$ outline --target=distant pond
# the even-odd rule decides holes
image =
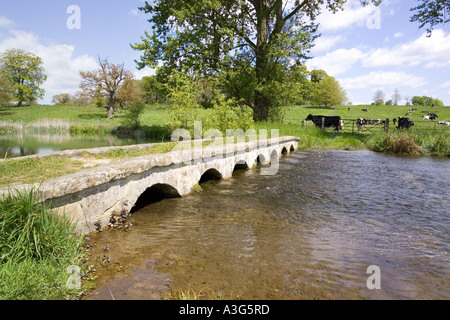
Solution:
[[[35,134],[12,134],[0,135],[0,158],[6,158],[17,157],[50,152],[57,151],[91,148],[110,146],[123,146],[135,144],[157,142],[161,142],[154,139],[122,138],[112,135],[72,135],[68,133],[49,133]]]

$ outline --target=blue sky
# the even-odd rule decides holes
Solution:
[[[361,6],[358,0],[349,0],[344,11],[333,15],[325,11],[319,18],[321,35],[312,51],[313,58],[306,63],[309,69],[318,68],[323,69],[340,81],[347,93],[350,102],[354,104],[367,104],[372,102],[376,89],[382,89],[388,100],[396,88],[405,97],[425,95],[441,99],[446,105],[450,105],[450,26],[443,26],[435,30],[431,38],[425,37],[425,30],[418,30],[418,24],[409,22],[410,8],[418,5],[416,0],[395,0],[383,1],[379,8]],[[48,79],[43,86],[47,94],[41,103],[50,103],[53,95],[64,92],[76,93],[80,82],[79,71],[95,69],[97,57],[107,58],[113,63],[124,63],[127,68],[134,71],[136,78],[153,73],[151,69],[136,71],[134,60],[139,58],[139,53],[131,49],[130,43],[139,42],[145,30],[151,29],[146,16],[136,9],[143,4],[143,0],[39,0],[17,0],[0,2],[0,52],[10,48],[21,48],[43,57]],[[69,29],[66,22],[73,14],[66,11],[71,4],[80,8],[80,29]]]

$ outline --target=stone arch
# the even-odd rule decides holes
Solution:
[[[133,212],[153,203],[160,201],[167,198],[175,198],[180,197],[178,190],[172,186],[168,184],[161,183],[157,183],[146,189],[138,198],[134,204],[133,209],[132,207],[131,212]]]
[[[288,153],[288,151],[286,147],[284,146],[281,151],[281,155],[282,154],[284,155]]]
[[[238,170],[244,169],[248,169],[249,167],[248,163],[244,160],[240,160],[234,165],[233,170],[233,171]]]
[[[291,145],[290,148],[289,152],[290,151],[291,152],[295,151],[295,149],[294,145]]]
[[[278,157],[279,156],[278,151],[277,149],[273,149],[271,153],[270,154],[270,159],[273,159]]]
[[[221,180],[223,177],[221,173],[216,169],[214,168],[210,168],[203,173],[200,178],[199,183],[202,183],[209,180]]]

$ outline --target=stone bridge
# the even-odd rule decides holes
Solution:
[[[150,198],[156,194],[162,194],[166,197],[177,197],[189,194],[198,183],[210,179],[226,179],[231,177],[235,169],[243,166],[251,168],[259,162],[263,165],[260,172],[267,175],[276,174],[279,156],[297,149],[299,138],[295,137],[281,137],[238,143],[213,145],[196,148],[184,143],[179,143],[172,152],[126,159],[45,181],[37,189],[39,200],[49,202],[52,208],[60,213],[64,213],[76,223],[78,232],[84,234],[92,231],[109,223],[110,217],[124,212],[128,213],[141,202],[145,203]]]

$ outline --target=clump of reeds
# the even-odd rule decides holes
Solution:
[[[400,131],[390,132],[388,133],[380,132],[369,136],[366,142],[368,148],[374,151],[399,154],[423,155],[450,156],[450,130],[418,130]]]
[[[68,278],[67,267],[74,265],[80,265],[83,255],[81,250],[82,238],[74,234],[74,227],[66,217],[52,213],[49,206],[38,201],[35,190],[27,191],[18,191],[14,190],[0,199],[0,300],[35,299],[63,299],[72,297],[74,288],[68,288],[66,284]]]

